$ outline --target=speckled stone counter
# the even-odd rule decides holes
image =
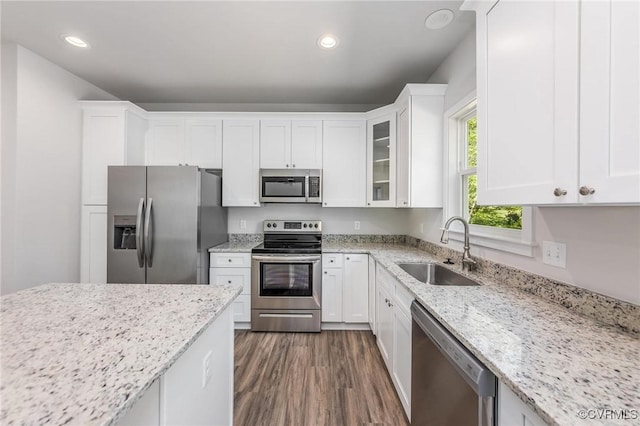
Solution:
[[[48,284],[5,296],[0,299],[1,338],[0,343],[0,393],[1,399],[0,424],[112,424],[125,413],[154,381],[159,378],[241,292],[241,286],[102,284]]]
[[[243,252],[250,253],[252,249],[256,246],[260,244],[260,242],[252,241],[246,241],[244,242],[227,242],[213,247],[208,250],[211,253],[239,252]]]
[[[473,276],[484,285],[476,287],[459,287],[433,286],[419,282],[397,266],[396,262],[422,262],[436,260],[426,252],[403,245],[383,244],[356,244],[345,242],[323,243],[323,252],[369,253],[416,296],[418,301],[525,402],[547,422],[552,425],[640,424],[640,420],[584,420],[579,417],[579,410],[611,409],[616,410],[640,410],[640,339],[637,334],[624,332],[618,328],[601,323],[591,318],[577,314],[561,306],[517,289]]]

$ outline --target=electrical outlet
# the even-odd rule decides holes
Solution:
[[[561,268],[566,268],[566,243],[561,243],[555,242],[543,241],[542,247],[543,251],[543,263]]]
[[[354,229],[356,230],[360,230],[360,221],[354,221]]]
[[[246,220],[240,220],[240,229],[242,230],[246,230],[247,226],[247,224]]]
[[[205,388],[207,384],[210,380],[212,376],[211,367],[211,359],[212,353],[210,350],[205,356],[203,359],[203,364],[202,362],[203,367],[202,388]]]

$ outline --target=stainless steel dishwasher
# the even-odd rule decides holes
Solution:
[[[416,426],[495,426],[496,422],[495,413],[497,378],[432,316],[415,300],[411,305],[412,319],[412,334],[411,425]]]

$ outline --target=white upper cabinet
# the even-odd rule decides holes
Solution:
[[[581,18],[580,71],[580,176],[578,187],[594,188],[593,194],[582,195],[579,201],[593,203],[640,203],[640,46],[640,3],[636,1],[585,1],[581,7]]]
[[[259,206],[259,179],[260,157],[260,124],[258,120],[224,120],[223,125],[223,185],[223,206]]]
[[[640,203],[640,144],[638,127],[639,103],[638,31],[639,17],[637,2],[518,2],[500,1],[493,4],[469,2],[462,6],[475,9],[477,18],[478,92],[478,202],[484,204]]]
[[[444,104],[444,96],[447,85],[441,84],[408,84],[396,100],[398,122],[397,126],[396,195],[396,207],[442,207],[442,148],[443,144],[442,135]]]
[[[367,206],[374,207],[394,207],[396,203],[396,115],[395,110],[380,117],[368,120],[367,125]]]
[[[107,205],[107,166],[112,165],[139,165],[144,164],[144,142],[147,123],[143,110],[128,102],[84,101],[80,103],[83,110],[82,175],[82,205]]]
[[[318,120],[261,120],[260,149],[260,167],[282,169],[287,168],[310,169],[322,169],[322,121]]]
[[[332,207],[364,207],[366,203],[366,120],[336,120],[334,121],[324,121],[323,132],[323,206]]]
[[[183,164],[194,165],[204,168],[213,168],[218,169],[222,167],[222,123],[221,119],[205,118],[162,117],[151,119],[146,146],[146,165],[179,165]]]

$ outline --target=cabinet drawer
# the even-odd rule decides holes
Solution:
[[[246,267],[250,268],[251,264],[251,253],[210,253],[210,268],[219,267]]]
[[[323,268],[341,268],[343,265],[343,254],[339,253],[327,253],[322,255],[322,264]]]
[[[251,318],[251,296],[242,294],[237,297],[233,304],[234,314],[234,322],[250,322]]]
[[[403,312],[407,317],[411,318],[411,314],[410,307],[414,299],[414,297],[410,291],[404,287],[404,285],[396,281],[395,286],[395,296],[398,306]]]
[[[242,294],[247,294],[248,296],[251,292],[251,268],[228,268],[210,268],[209,279],[209,283],[212,285],[236,284],[243,286]]]

